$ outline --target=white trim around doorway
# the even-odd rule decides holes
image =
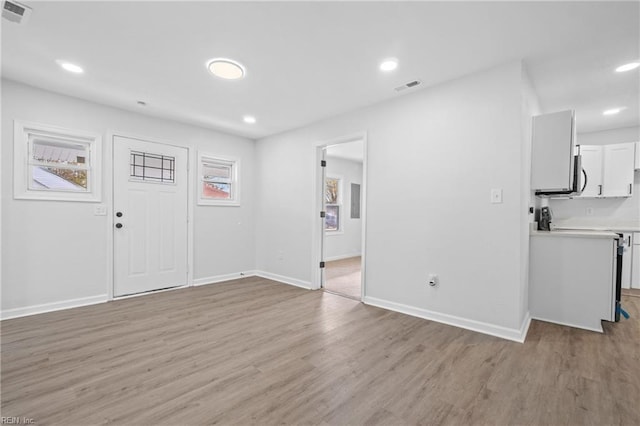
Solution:
[[[314,162],[313,187],[314,200],[312,204],[313,211],[312,244],[312,274],[311,289],[315,290],[321,289],[322,281],[321,269],[319,268],[319,264],[322,259],[322,219],[319,213],[322,209],[321,197],[317,195],[321,193],[323,187],[322,176],[322,170],[320,166],[320,162],[323,158],[323,150],[329,146],[358,141],[363,141],[363,170],[361,194],[362,199],[361,204],[362,229],[361,254],[361,294],[360,301],[364,300],[366,293],[366,232],[368,175],[367,168],[368,161],[367,160],[368,151],[367,146],[367,131],[362,131],[356,133],[317,142],[313,145],[314,153],[313,158]]]

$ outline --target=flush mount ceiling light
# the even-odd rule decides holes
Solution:
[[[84,72],[83,68],[77,65],[64,60],[56,60],[56,63],[65,70],[72,73],[79,74],[83,73]]]
[[[256,123],[256,118],[252,116],[248,116],[248,115],[243,117],[243,120],[245,123],[252,124]]]
[[[379,67],[381,71],[383,71],[388,72],[396,69],[398,65],[398,60],[395,58],[388,58],[381,62],[381,63]]]
[[[613,115],[617,114],[626,108],[622,107],[619,107],[621,108],[614,108],[603,111],[603,115]]]
[[[214,58],[207,62],[207,68],[212,75],[225,79],[231,80],[242,79],[245,75],[245,68],[241,64],[236,61],[230,59],[224,58]]]
[[[616,72],[624,72],[632,70],[638,68],[640,65],[640,63],[638,62],[633,62],[618,67],[617,69],[616,67]]]

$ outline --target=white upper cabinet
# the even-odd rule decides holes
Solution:
[[[640,142],[635,142],[635,168],[636,170],[640,170]]]
[[[603,146],[595,146],[585,145],[580,147],[580,152],[582,156],[582,167],[586,173],[586,185],[581,195],[583,197],[594,197],[601,196],[603,188],[602,184],[603,172]]]
[[[627,197],[632,196],[634,175],[634,160],[635,142],[609,145],[580,145],[580,151],[582,158],[582,166],[587,176],[587,184],[580,197],[586,198],[601,197]]]
[[[603,180],[604,195],[612,197],[627,197],[632,195],[634,176],[634,165],[635,143],[624,143],[604,146],[604,159]]]

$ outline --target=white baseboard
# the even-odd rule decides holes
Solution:
[[[298,287],[310,290],[312,289],[310,282],[297,279],[267,272],[263,271],[255,271],[255,275],[264,278],[295,286]]]
[[[444,314],[424,309],[367,296],[362,300],[365,304],[382,308],[425,319],[474,331],[521,343],[524,342],[530,321],[528,313],[519,330],[495,325],[446,314]]]
[[[107,302],[109,297],[106,293],[102,295],[94,296],[63,301],[24,307],[4,310],[0,313],[0,319],[4,320],[14,318],[67,309],[84,306]]]
[[[256,271],[250,270],[252,271],[246,271],[228,274],[220,275],[209,277],[194,279],[193,284],[194,286],[198,286],[217,283],[231,280],[249,277],[256,275]]]
[[[522,339],[517,341],[524,343],[525,340],[528,333],[528,332],[532,319],[530,312],[527,311],[527,312],[524,319],[523,320],[520,330],[520,336],[522,336]]]
[[[555,320],[551,320],[538,316],[536,316],[531,318],[536,320],[555,324],[569,327],[582,329],[586,330],[600,333],[604,333],[602,326],[601,321],[597,321],[599,322],[593,326],[589,326],[582,324],[580,325],[568,322],[564,322]]]
[[[193,284],[194,286],[198,286],[217,283],[246,277],[257,276],[287,284],[306,289],[311,289],[311,285],[309,282],[293,278],[267,272],[263,271],[244,271],[246,272],[228,274],[204,278],[194,279]]]
[[[355,257],[361,256],[363,254],[359,253],[352,253],[350,254],[339,255],[337,256],[325,257],[324,261],[333,261],[345,259]]]

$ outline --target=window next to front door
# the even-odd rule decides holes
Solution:
[[[14,198],[19,199],[26,199],[99,202],[101,198],[101,136],[81,131],[67,129],[41,124],[24,122],[16,120],[14,124]]]
[[[202,153],[198,153],[198,205],[205,205],[228,206],[240,206],[240,185],[239,178],[240,174],[239,170],[240,166],[238,158],[237,159]]]

